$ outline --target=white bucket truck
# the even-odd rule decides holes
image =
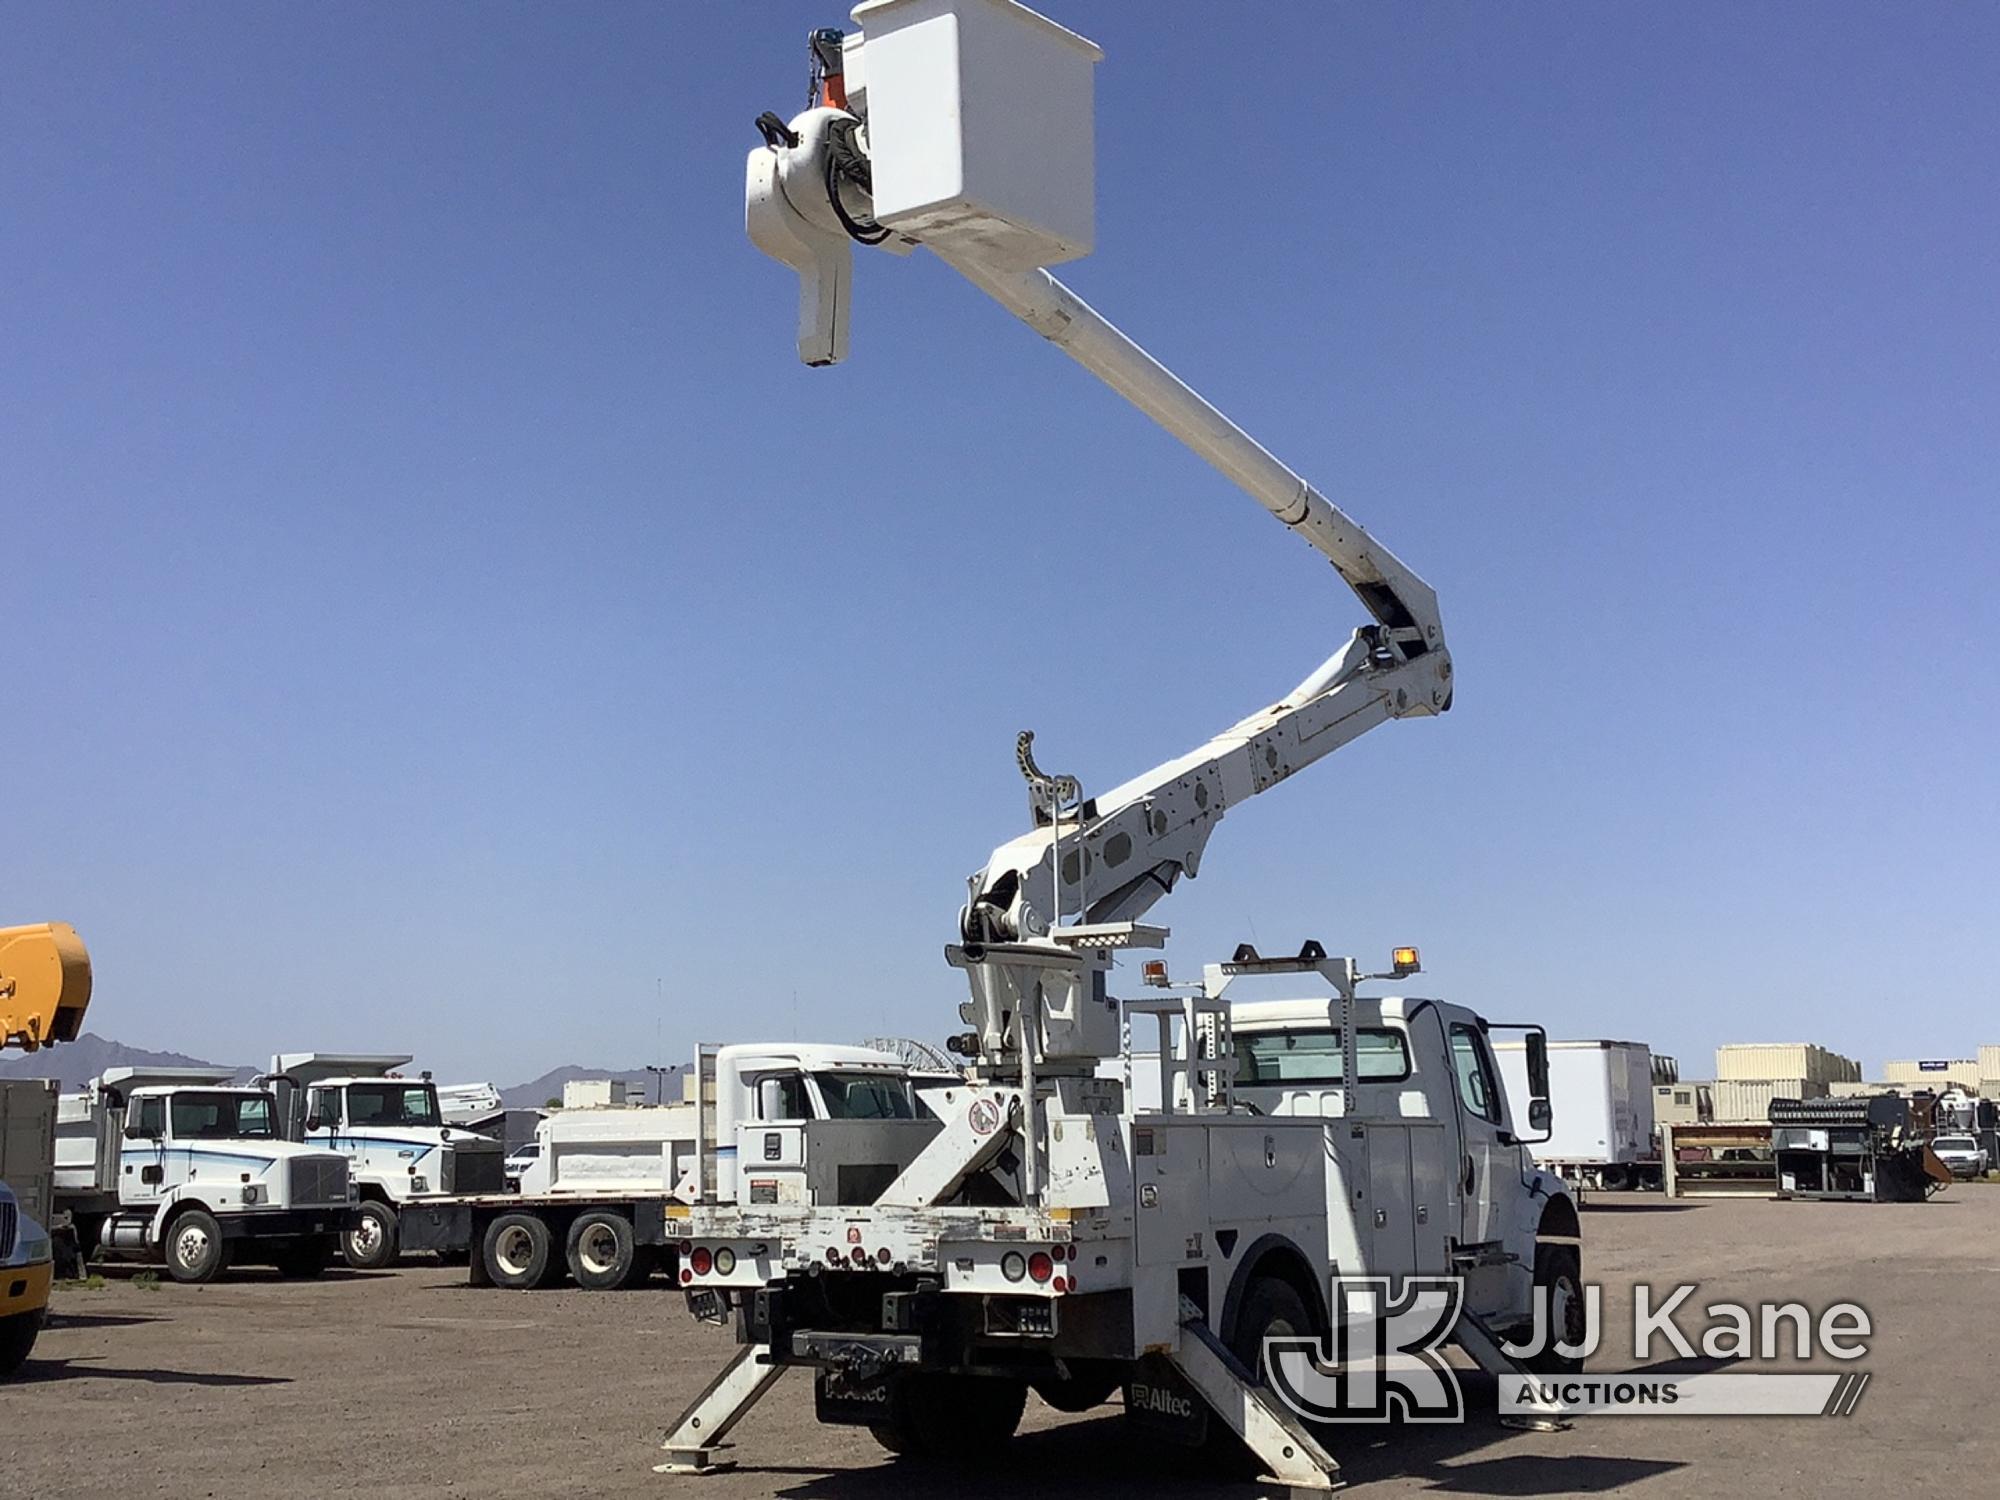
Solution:
[[[336,1150],[349,1159],[359,1201],[355,1225],[344,1237],[342,1251],[351,1267],[371,1269],[392,1265],[399,1255],[399,1212],[407,1204],[464,1193],[499,1192],[503,1186],[503,1147],[497,1140],[444,1122],[436,1088],[427,1074],[412,1078],[397,1071],[412,1062],[409,1056],[301,1052],[274,1056],[266,1081],[276,1089],[285,1136]]]
[[[907,1169],[866,1203],[713,1203],[678,1210],[681,1280],[698,1315],[734,1320],[743,1349],[669,1429],[664,1470],[708,1472],[733,1426],[789,1367],[812,1371],[821,1420],[867,1425],[889,1449],[968,1461],[1013,1435],[1029,1388],[1061,1409],[1085,1409],[1124,1387],[1127,1414],[1185,1440],[1238,1441],[1287,1486],[1331,1489],[1339,1465],[1267,1385],[1266,1338],[1330,1333],[1343,1277],[1458,1277],[1464,1302],[1449,1335],[1488,1371],[1522,1374],[1502,1342],[1544,1306],[1560,1336],[1581,1334],[1579,1222],[1565,1185],[1533,1165],[1527,1146],[1547,1136],[1546,1056],[1532,1027],[1528,1121],[1516,1122],[1501,1087],[1485,1019],[1438,999],[1360,996],[1361,981],[1416,972],[1413,948],[1376,976],[1313,945],[1275,962],[1244,948],[1190,989],[1120,1001],[1109,986],[1118,956],[1165,941],[1139,919],[1198,865],[1224,813],[1386,721],[1443,714],[1454,690],[1436,594],[1394,554],[1042,268],[1089,252],[1093,239],[1092,44],[1012,0],[868,0],[853,12],[866,37],[812,36],[813,105],[788,121],[767,113],[746,168],[746,220],[752,242],[800,274],[798,350],[808,364],[834,364],[846,354],[854,245],[933,252],[1212,463],[1330,563],[1372,617],[1295,687],[1196,749],[1097,796],[1036,766],[1029,735],[1016,744],[1034,823],[975,873],[947,961],[967,976],[966,1083],[921,1093],[940,1128]],[[1135,600],[1131,635],[1095,657],[1061,619],[1022,618],[997,578],[989,608],[969,606],[987,650],[1060,643],[1064,687],[1086,692],[1098,674],[1141,671],[1134,647],[1165,653],[1175,609]],[[1144,541],[1027,536],[990,515],[993,562],[1025,546],[1056,567]],[[1158,1109],[1136,1109],[1125,1079],[1097,1076],[1107,1058],[1130,1060],[1129,1025],[1157,1028]],[[1225,993],[1239,978],[1316,975],[1328,989],[1239,1009]],[[1355,849],[1357,878],[1392,878],[1384,850]],[[1420,797],[1389,774],[1358,794]],[[802,430],[839,418],[792,411]]]
[[[667,1222],[674,1205],[746,1197],[759,1202],[869,1201],[910,1162],[936,1132],[937,1120],[917,1106],[908,1067],[891,1053],[816,1042],[702,1046],[691,1082],[695,1098],[678,1104],[555,1111],[537,1126],[537,1154],[521,1174],[518,1192],[408,1204],[401,1215],[404,1248],[468,1253],[473,1282],[524,1290],[551,1284],[567,1272],[582,1289],[622,1289],[646,1280],[655,1268],[675,1271]]]
[[[232,1085],[227,1068],[109,1068],[80,1092],[61,1096],[57,1118],[56,1207],[69,1215],[82,1259],[161,1262],[176,1281],[210,1282],[232,1263],[271,1263],[288,1277],[315,1277],[327,1266],[356,1212],[346,1158],[336,1152],[287,1142],[278,1127],[278,1104],[268,1089]]]

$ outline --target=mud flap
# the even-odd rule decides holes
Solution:
[[[814,1383],[815,1416],[820,1423],[829,1425],[874,1426],[888,1423],[893,1405],[893,1376],[884,1375],[868,1381],[856,1381],[828,1368],[816,1372]]]

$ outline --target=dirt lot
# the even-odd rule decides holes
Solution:
[[[251,1270],[209,1288],[140,1285],[121,1275],[99,1290],[65,1290],[24,1380],[0,1394],[0,1494],[39,1497],[121,1494],[438,1497],[625,1495],[887,1497],[948,1486],[959,1495],[1161,1496],[1249,1490],[1192,1477],[1180,1453],[1135,1439],[1112,1409],[1066,1418],[1034,1403],[1007,1468],[945,1477],[888,1461],[864,1431],[820,1427],[812,1420],[810,1382],[793,1374],[738,1429],[740,1470],[708,1479],[664,1479],[649,1472],[663,1427],[730,1353],[727,1334],[691,1323],[674,1291],[509,1293],[465,1287],[462,1271],[425,1267],[294,1284]],[[1492,1387],[1468,1380],[1473,1419],[1462,1427],[1336,1432],[1332,1443],[1353,1486],[1382,1497],[1431,1492],[1552,1496],[1623,1491],[1641,1499],[1987,1489],[2000,1454],[1987,1414],[1987,1363],[2000,1332],[2000,1188],[1961,1186],[1922,1206],[1603,1200],[1586,1215],[1587,1273],[1604,1284],[1611,1346],[1592,1367],[1631,1369],[1630,1286],[1699,1280],[1696,1301],[1793,1297],[1817,1307],[1852,1298],[1869,1309],[1877,1329],[1862,1367],[1876,1378],[1849,1419],[1583,1419],[1567,1433],[1504,1431],[1491,1417]]]

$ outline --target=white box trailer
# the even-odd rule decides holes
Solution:
[[[1653,1057],[1646,1043],[1603,1039],[1597,1040],[1552,1040],[1548,1044],[1552,1116],[1550,1141],[1534,1149],[1536,1161],[1579,1187],[1617,1189],[1661,1186],[1663,1176],[1655,1138]],[[1502,1041],[1493,1045],[1504,1085],[1517,1111],[1526,1111],[1528,1083],[1524,1043]]]

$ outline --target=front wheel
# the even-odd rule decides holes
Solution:
[[[166,1267],[173,1281],[190,1284],[204,1284],[214,1280],[227,1266],[228,1254],[218,1221],[206,1210],[191,1209],[174,1218],[167,1231],[165,1250]]]
[[[1576,1245],[1538,1243],[1535,1254],[1534,1281],[1537,1299],[1547,1299],[1549,1338],[1544,1348],[1524,1362],[1531,1372],[1549,1374],[1576,1374],[1583,1369],[1583,1358],[1561,1355],[1556,1348],[1557,1343],[1580,1348],[1587,1336],[1587,1312],[1581,1281],[1581,1256]]]
[[[354,1269],[371,1270],[388,1268],[396,1261],[399,1245],[399,1227],[396,1214],[387,1204],[370,1200],[360,1204],[358,1224],[342,1234],[342,1253],[348,1265]]]
[[[25,1362],[31,1352],[44,1321],[45,1309],[38,1308],[31,1311],[0,1318],[0,1381],[12,1377]]]
[[[878,1443],[890,1453],[925,1459],[955,1459],[991,1457],[1011,1440],[1023,1415],[1027,1388],[1024,1381],[953,1374],[914,1374],[897,1378],[891,1393],[889,1421],[870,1427]]]

